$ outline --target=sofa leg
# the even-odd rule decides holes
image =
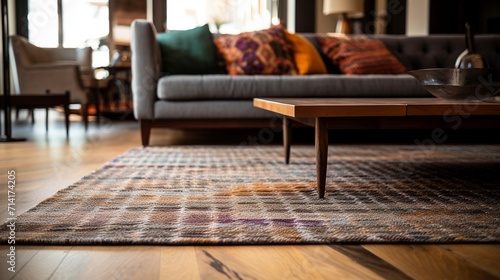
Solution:
[[[141,138],[143,147],[147,147],[149,145],[149,141],[151,130],[151,126],[152,122],[151,121],[141,120],[140,122],[141,134]]]

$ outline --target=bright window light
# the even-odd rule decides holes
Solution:
[[[184,30],[193,28],[208,23],[212,32],[217,32],[231,34],[268,28],[271,24],[271,16],[272,4],[276,1],[268,0],[167,0],[167,30]]]
[[[59,47],[59,17],[62,13],[62,47],[70,48],[91,46],[94,50],[93,57],[93,62],[94,66],[109,65],[109,50],[106,45],[106,41],[109,31],[109,15],[108,0],[61,0],[62,12],[58,13],[58,0],[29,0],[28,5],[29,41],[34,44],[41,47]]]
[[[29,41],[34,44],[41,47],[58,47],[58,30],[59,26],[58,21],[58,15],[57,0],[29,0],[28,5],[28,23]]]

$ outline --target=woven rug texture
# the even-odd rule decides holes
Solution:
[[[411,145],[331,145],[329,151],[326,197],[319,200],[316,188],[315,150],[313,146],[293,146],[290,165],[284,164],[282,146],[178,146],[141,148],[131,149],[18,217],[16,224],[16,244],[84,245],[115,244],[292,244],[319,243],[496,243],[500,241],[500,145],[441,145],[430,147]],[[4,223],[0,230],[0,241],[5,242],[9,230]]]

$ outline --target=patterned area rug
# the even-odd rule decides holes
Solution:
[[[130,150],[107,163],[102,167],[17,218],[16,230],[16,244],[272,244],[309,243],[491,243],[500,241],[500,145],[450,145],[424,148],[408,145],[357,145],[353,146],[330,146],[326,198],[319,200],[315,187],[315,155],[313,146],[293,146],[290,165],[283,164],[282,146],[182,146],[139,148]],[[4,224],[0,233],[3,243],[8,235]]]

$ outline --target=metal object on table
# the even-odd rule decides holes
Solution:
[[[466,49],[460,54],[455,63],[455,68],[469,69],[472,68],[484,68],[487,64],[485,60],[482,55],[476,52],[474,45],[474,36],[469,23],[465,23],[465,29]]]
[[[449,68],[433,68],[429,69],[411,70],[407,73],[418,79],[426,90],[433,95],[439,98],[454,100],[480,100],[487,101],[499,93],[500,89],[500,69],[480,68],[469,69]]]

